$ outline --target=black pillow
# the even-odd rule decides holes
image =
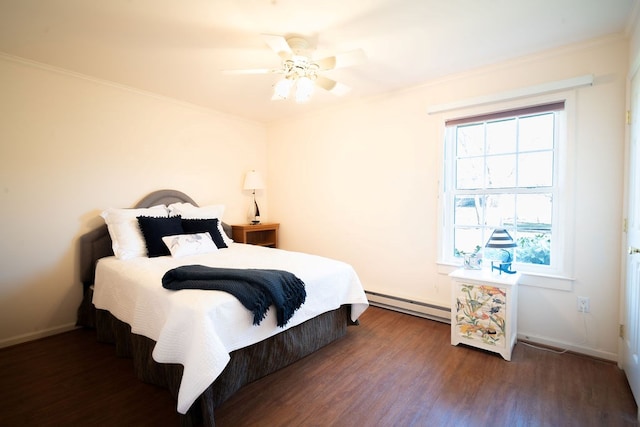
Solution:
[[[161,238],[165,236],[184,234],[180,216],[166,217],[159,217],[137,216],[138,222],[146,243],[148,257],[154,257],[170,255],[170,251]]]
[[[219,222],[217,218],[212,219],[182,219],[182,225],[184,232],[188,234],[209,232],[214,242],[219,249],[228,247],[225,242],[219,230],[218,224]]]

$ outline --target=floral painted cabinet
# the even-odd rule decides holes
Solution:
[[[451,334],[451,344],[456,345],[460,343],[498,353],[506,360],[511,360],[511,353],[516,341],[517,327],[517,284],[520,277],[520,273],[510,274],[500,274],[486,270],[477,270],[459,269],[449,275],[452,279]]]

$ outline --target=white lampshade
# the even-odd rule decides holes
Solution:
[[[283,80],[278,81],[274,87],[274,92],[272,98],[274,100],[283,100],[288,98],[291,89],[293,85],[293,80],[286,78],[281,79]]]
[[[314,83],[310,78],[306,77],[302,77],[297,80],[296,87],[296,102],[301,103],[305,102],[309,100],[313,92],[314,88]]]
[[[243,188],[245,190],[254,190],[263,189],[265,186],[260,173],[254,170],[252,170],[246,173]]]

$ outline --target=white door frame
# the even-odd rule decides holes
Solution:
[[[623,327],[624,333],[620,335],[618,364],[624,371],[637,404],[640,400],[640,254],[631,255],[628,250],[633,247],[640,248],[640,173],[640,117],[640,62],[636,61],[630,71],[627,83],[627,109],[628,113],[625,140],[625,151],[624,194],[623,211],[625,216],[622,242],[620,304],[620,323]],[[640,408],[637,417],[640,421]]]

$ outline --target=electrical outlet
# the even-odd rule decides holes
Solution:
[[[590,299],[587,297],[578,296],[577,299],[577,307],[579,312],[588,313],[590,310]]]

